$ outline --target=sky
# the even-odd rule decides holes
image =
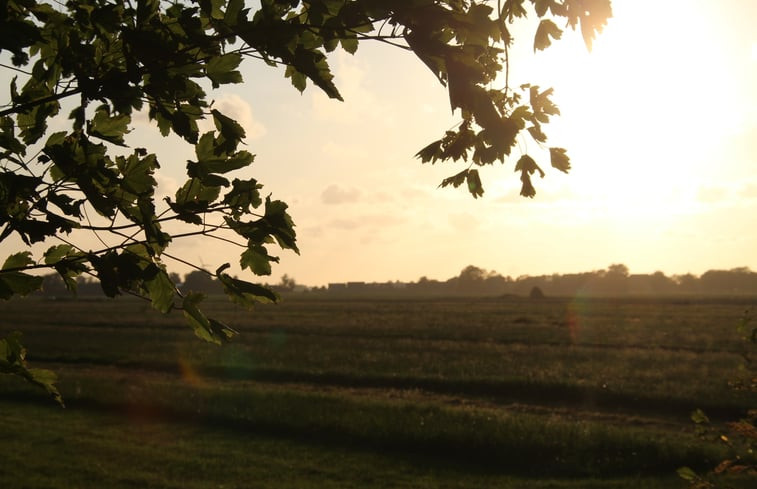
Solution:
[[[633,273],[700,274],[708,270],[746,266],[757,271],[757,32],[757,3],[753,0],[614,0],[615,15],[589,54],[580,36],[572,32],[546,51],[533,54],[534,18],[517,29],[511,67],[512,85],[529,82],[553,88],[562,114],[546,127],[548,146],[567,147],[573,169],[566,175],[549,167],[547,151],[523,137],[509,162],[480,169],[486,194],[477,200],[463,189],[437,188],[442,179],[464,169],[463,164],[422,165],[413,155],[460,120],[450,111],[447,92],[415,56],[389,46],[363,43],[355,56],[342,52],[330,57],[335,80],[346,102],[333,101],[311,86],[301,95],[283,76],[283,72],[249,59],[243,66],[244,84],[228,86],[214,93],[216,107],[242,122],[247,131],[247,149],[257,155],[254,165],[243,175],[256,177],[273,197],[287,201],[297,229],[300,255],[283,250],[269,283],[286,274],[306,286],[348,281],[414,281],[422,276],[443,281],[470,265],[512,276],[593,271],[621,262]],[[172,138],[163,139],[142,117],[128,142],[156,151],[162,163],[159,191],[170,196],[183,181],[184,164],[194,154]],[[171,245],[173,253],[212,269],[238,256],[237,250],[195,240]],[[513,169],[521,150],[529,153],[548,171],[544,179],[536,179],[536,198],[519,197],[520,180]],[[169,263],[169,268],[184,273],[188,270]]]

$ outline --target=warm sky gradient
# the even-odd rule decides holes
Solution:
[[[753,0],[614,0],[615,15],[589,56],[579,35],[564,36],[557,46],[534,56],[531,46],[536,23],[532,21],[515,38],[523,47],[512,59],[513,86],[526,81],[554,87],[562,116],[546,128],[550,145],[567,147],[574,167],[569,176],[548,168],[548,157],[533,141],[523,139],[521,146],[548,170],[546,178],[535,180],[537,195],[533,200],[519,197],[519,180],[511,162],[482,169],[486,195],[476,201],[462,189],[436,189],[441,179],[463,169],[453,165],[424,166],[412,156],[458,120],[450,114],[446,91],[419,60],[397,49],[363,43],[355,57],[340,52],[331,62],[346,103],[333,102],[311,87],[302,96],[282,77],[282,71],[249,61],[244,64],[246,84],[228,87],[216,95],[217,107],[241,120],[249,132],[248,147],[257,157],[251,171],[275,197],[289,202],[297,227],[302,256],[284,251],[270,281],[285,273],[310,286],[349,280],[416,280],[421,276],[446,280],[471,264],[507,275],[565,273],[602,269],[613,263],[625,263],[634,274],[661,270],[668,275],[745,266],[757,269],[757,92],[757,3]],[[165,171],[161,176],[162,190],[173,193],[192,151],[141,130],[132,136],[131,143],[157,151]],[[174,252],[212,268],[235,257],[237,250],[210,247],[196,242],[173,245]]]

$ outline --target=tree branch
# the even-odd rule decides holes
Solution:
[[[12,114],[22,113],[36,106],[53,101],[56,101],[82,92],[80,88],[76,88],[74,89],[56,94],[36,100],[13,106],[11,108],[0,111],[0,117]]]

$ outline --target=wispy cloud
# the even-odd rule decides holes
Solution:
[[[321,202],[328,205],[337,205],[347,203],[353,203],[358,201],[360,196],[360,191],[354,188],[348,189],[342,188],[335,184],[331,184],[321,194]]]

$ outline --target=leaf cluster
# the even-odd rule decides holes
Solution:
[[[62,406],[64,406],[62,397],[55,385],[57,378],[56,374],[49,370],[43,369],[29,368],[26,361],[26,350],[21,343],[21,333],[15,332],[4,338],[0,338],[0,373],[20,376],[28,381],[45,389],[52,398]]]
[[[581,28],[588,49],[611,13],[609,0],[584,1],[530,0],[507,0],[498,12],[485,3],[450,2],[446,5],[426,6],[432,21],[417,20],[404,32],[408,44],[448,89],[451,109],[459,109],[463,120],[455,129],[447,131],[443,137],[420,150],[416,155],[422,162],[455,161],[461,160],[473,165],[482,166],[506,161],[524,131],[540,146],[548,140],[542,126],[560,111],[552,101],[553,90],[525,84],[517,92],[509,86],[509,47],[514,41],[509,28],[513,22],[528,15],[527,6],[529,2],[540,21],[534,37],[534,50],[544,50],[563,34],[555,21],[561,17],[569,28]],[[516,162],[515,171],[521,174],[521,195],[532,198],[536,193],[530,176],[535,172],[545,176],[531,156],[525,154]],[[472,173],[470,168],[444,180],[440,186],[459,186],[464,178],[468,183],[468,189],[475,198],[483,195],[483,188],[478,182],[478,172]],[[565,148],[550,147],[550,164],[562,172],[568,172],[570,165]],[[505,87],[501,89],[492,88],[505,68]]]

